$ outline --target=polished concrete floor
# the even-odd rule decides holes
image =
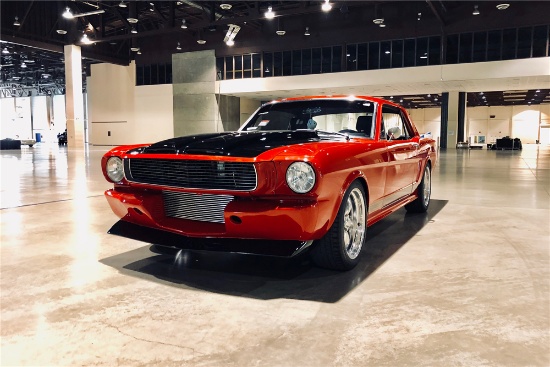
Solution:
[[[444,151],[433,175],[433,199],[428,215],[408,215],[402,210],[369,228],[367,256],[354,271],[341,273],[315,268],[304,258],[286,260],[229,254],[181,253],[177,257],[152,253],[148,244],[109,235],[107,231],[116,221],[101,193],[110,186],[103,178],[99,166],[100,156],[108,148],[92,147],[85,151],[41,144],[18,151],[1,151],[1,366],[469,366],[550,366],[550,147],[528,146],[522,151]]]

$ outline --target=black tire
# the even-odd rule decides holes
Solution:
[[[342,271],[354,268],[360,260],[360,256],[363,250],[365,241],[366,233],[367,214],[368,212],[365,191],[362,185],[359,181],[354,181],[347,190],[344,196],[336,218],[333,224],[324,237],[317,241],[312,249],[311,254],[312,261],[319,267]]]
[[[417,189],[418,197],[412,202],[406,205],[405,208],[408,212],[417,213],[423,213],[427,211],[431,198],[431,169],[429,163],[425,167],[422,179]]]

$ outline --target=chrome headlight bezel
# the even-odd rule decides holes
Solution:
[[[124,179],[124,171],[123,162],[121,158],[114,156],[108,159],[106,163],[106,171],[107,175],[114,183],[118,183]]]
[[[299,194],[303,194],[307,193],[311,191],[315,185],[316,181],[316,174],[314,169],[309,163],[301,161],[292,163],[288,166],[286,173],[286,180],[287,184],[292,191]]]

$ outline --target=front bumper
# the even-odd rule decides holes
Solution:
[[[236,198],[225,207],[224,214],[225,223],[215,223],[168,217],[164,213],[164,206],[162,192],[156,191],[125,192],[116,189],[106,190],[105,195],[114,213],[124,221],[142,226],[173,233],[182,236],[194,238],[239,239],[289,241],[296,241],[300,242],[314,240],[320,238],[326,231],[327,224],[326,220],[319,224],[319,204],[315,201]]]

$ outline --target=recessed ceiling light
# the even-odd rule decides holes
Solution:
[[[127,6],[125,2],[123,1],[122,1],[117,5],[122,8],[126,8]]]
[[[508,3],[501,3],[497,5],[496,4],[496,8],[499,10],[505,10],[509,8],[510,4]]]
[[[207,40],[199,39],[197,41],[198,44],[203,45],[207,42],[205,41]]]
[[[67,34],[67,31],[62,29],[57,29],[56,32],[61,35],[63,35]]]
[[[186,23],[186,21],[187,20],[183,19],[182,20],[181,28],[183,29],[187,29],[188,27]]]
[[[230,10],[232,7],[232,5],[227,3],[222,3],[221,5],[220,3],[220,8],[224,10]]]
[[[330,11],[332,9],[332,5],[329,2],[329,0],[325,0],[325,1],[322,6],[322,10],[326,12]]]
[[[138,47],[134,47],[136,46],[130,48],[131,50],[132,51],[136,52],[140,50],[140,48]]]
[[[474,11],[471,13],[474,15],[479,15],[480,13],[478,9],[478,5],[474,5]]]
[[[306,36],[310,36],[310,34],[309,27],[306,27],[304,35]]]
[[[276,34],[280,36],[284,36],[286,33],[286,31],[282,30],[278,30],[277,29]]]
[[[136,18],[130,17],[126,19],[128,20],[127,21],[132,24],[138,23],[138,19]]]

